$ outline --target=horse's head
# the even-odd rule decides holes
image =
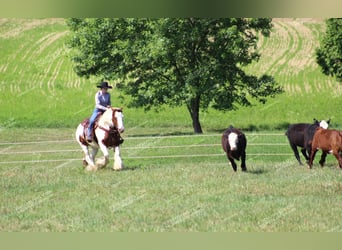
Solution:
[[[124,127],[123,120],[124,114],[123,116],[122,108],[114,108],[113,106],[112,111],[112,118],[113,126],[118,129],[119,132],[122,133],[124,132]]]
[[[124,132],[123,116],[122,109],[123,108],[117,108],[114,107],[107,109],[103,114],[99,121],[99,125],[103,126],[104,125],[110,127],[112,127],[117,128],[120,133]]]

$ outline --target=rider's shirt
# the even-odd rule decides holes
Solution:
[[[110,94],[108,92],[103,94],[102,91],[98,91],[95,95],[95,108],[98,109],[103,110],[103,111],[107,110],[107,106],[109,106],[111,105],[111,101]]]

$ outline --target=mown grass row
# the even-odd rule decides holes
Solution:
[[[93,100],[97,82],[96,78],[85,79],[77,77],[73,70],[73,66],[65,42],[68,36],[68,30],[63,19],[42,20],[20,19],[6,19],[0,26],[3,35],[0,39],[2,50],[2,56],[0,62],[1,77],[0,82],[0,126],[4,128],[25,127],[47,127],[51,128],[74,127],[83,119],[91,114],[93,107]],[[220,131],[230,124],[249,130],[285,129],[287,124],[295,122],[310,122],[313,118],[322,119],[332,118],[333,123],[337,128],[342,126],[341,110],[335,107],[340,106],[341,87],[334,79],[324,76],[316,64],[314,57],[314,50],[324,29],[324,21],[295,19],[283,20],[274,19],[274,31],[269,38],[263,38],[260,49],[261,59],[247,69],[258,75],[265,73],[272,74],[280,85],[284,87],[285,93],[273,99],[269,99],[265,106],[257,103],[252,107],[238,107],[238,110],[225,113],[216,111],[211,109],[207,112],[201,112],[200,117],[204,132]],[[122,93],[115,89],[112,92],[114,105],[124,107],[127,127],[159,128],[160,127],[169,128],[171,133],[185,130],[192,133],[190,117],[185,107],[173,108],[166,107],[162,112],[157,113],[153,111],[145,112],[141,109],[127,108],[127,100],[118,98]]]

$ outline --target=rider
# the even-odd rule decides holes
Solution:
[[[99,113],[103,113],[104,112],[109,108],[111,107],[111,97],[109,93],[107,92],[108,88],[112,90],[112,86],[108,86],[108,82],[101,82],[97,87],[101,89],[95,94],[95,108],[91,117],[90,117],[88,130],[87,137],[87,141],[90,142],[92,141],[92,131],[94,124],[95,120]]]

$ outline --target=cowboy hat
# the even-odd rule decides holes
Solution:
[[[112,89],[112,86],[110,86],[109,87],[108,82],[101,82],[97,87],[102,89],[103,88]]]

